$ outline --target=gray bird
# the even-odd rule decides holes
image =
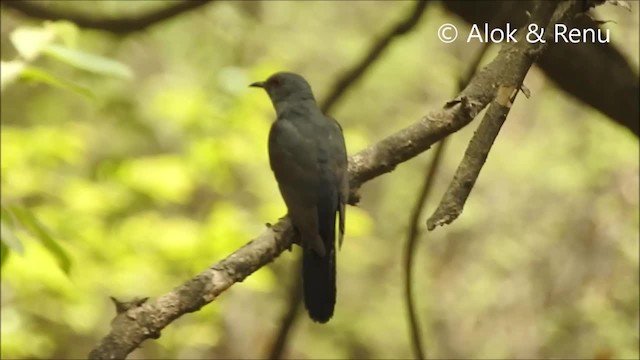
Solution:
[[[349,193],[346,146],[340,125],[332,118],[324,115],[318,107],[310,86],[302,76],[287,72],[279,72],[269,77],[266,81],[254,83],[250,86],[265,88],[273,104],[277,117],[270,130],[268,142],[270,165],[278,183],[281,194],[288,208],[288,215],[299,235],[303,249],[303,287],[305,307],[313,321],[325,323],[332,317],[336,300],[336,265],[335,254],[336,214],[339,214],[339,244],[342,245],[345,223],[345,207]]]

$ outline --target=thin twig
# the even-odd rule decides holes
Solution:
[[[405,299],[408,312],[412,345],[417,359],[426,359],[426,352],[423,344],[422,337],[413,296],[413,265],[415,257],[415,249],[418,237],[420,232],[418,224],[423,212],[426,201],[432,189],[433,181],[438,170],[441,159],[447,139],[446,137],[434,147],[436,147],[433,158],[427,169],[427,175],[421,189],[411,214],[407,241],[405,246],[404,261],[404,273],[405,277],[404,281]]]

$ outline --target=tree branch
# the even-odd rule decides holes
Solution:
[[[199,310],[235,283],[241,281],[258,269],[272,261],[286,249],[291,248],[293,237],[290,221],[284,217],[256,238],[229,256],[163,296],[117,315],[112,324],[112,329],[89,354],[89,359],[105,359],[124,358],[146,339],[158,337],[162,329],[182,315]],[[521,64],[532,62],[531,58],[539,49],[539,45],[526,42],[507,43],[492,62],[479,72],[455,100],[447,103],[442,110],[432,112],[413,124],[350,157],[349,166],[350,182],[352,189],[351,204],[357,202],[356,192],[363,183],[392,170],[399,164],[427,150],[431,145],[467,125],[494,97],[498,84],[518,83],[513,80],[523,78],[528,67],[523,71]],[[576,7],[569,7],[565,15],[569,17]]]
[[[105,18],[99,18],[87,14],[69,13],[45,7],[39,4],[22,0],[18,1],[14,0],[5,0],[1,3],[3,7],[15,10],[29,17],[46,20],[65,20],[70,21],[81,27],[106,31],[116,34],[126,34],[143,30],[155,24],[188,11],[192,10],[212,2],[215,0],[195,0],[181,1],[160,9],[154,10],[144,14],[133,17]]]
[[[416,358],[421,360],[427,358],[422,339],[422,335],[413,295],[413,266],[416,253],[415,250],[420,232],[419,220],[424,210],[424,206],[431,192],[436,173],[437,173],[447,139],[445,138],[437,144],[432,162],[428,165],[426,176],[410,216],[407,238],[405,245],[404,258],[404,289],[405,305],[408,313],[409,323],[409,329],[414,353]]]

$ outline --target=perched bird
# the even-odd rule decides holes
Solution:
[[[274,106],[277,117],[270,130],[268,142],[270,165],[278,183],[281,194],[288,208],[288,215],[300,238],[303,249],[303,281],[304,303],[310,317],[316,322],[325,323],[332,317],[336,300],[336,256],[335,252],[336,214],[339,220],[339,244],[342,245],[345,223],[345,207],[349,193],[346,146],[340,125],[332,118],[324,115],[318,107],[310,86],[302,76],[287,72],[278,72],[263,82],[257,82],[250,85],[265,89]]]

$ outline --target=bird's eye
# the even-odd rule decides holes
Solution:
[[[281,80],[279,77],[275,76],[276,77],[271,77],[267,82],[270,87],[277,87],[281,85]]]

